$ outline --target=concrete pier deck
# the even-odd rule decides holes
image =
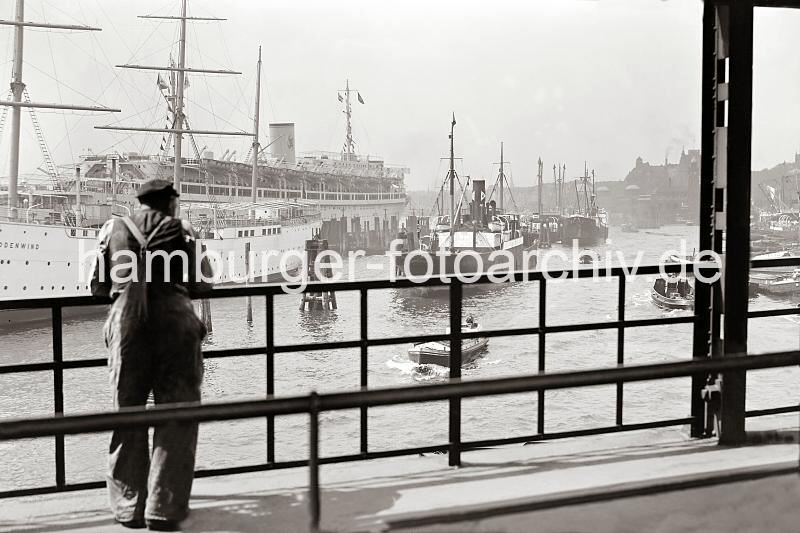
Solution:
[[[734,448],[719,447],[714,439],[688,440],[685,428],[585,437],[464,452],[462,468],[448,468],[445,455],[415,456],[322,466],[322,526],[324,531],[485,532],[676,532],[680,531],[797,533],[800,529],[800,477],[796,414],[758,421],[772,431],[761,434],[763,443]],[[183,525],[186,532],[302,532],[308,530],[307,469],[297,469],[200,479],[196,481],[191,504],[193,513]],[[50,532],[99,531],[127,531],[110,520],[104,489],[0,501],[0,531]]]

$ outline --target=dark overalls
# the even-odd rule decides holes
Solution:
[[[205,284],[184,280],[184,268],[178,259],[153,258],[150,269],[151,281],[137,288],[135,282],[111,280],[112,268],[120,279],[133,268],[131,254],[115,259],[115,252],[128,250],[137,254],[141,247],[133,232],[122,219],[112,219],[101,230],[99,248],[103,263],[97,264],[92,277],[92,294],[111,296],[114,300],[104,327],[105,340],[109,353],[110,380],[115,408],[146,405],[151,391],[155,404],[200,401],[203,370],[201,342],[207,331],[196,314],[189,295],[191,291],[210,287]],[[154,428],[153,451],[150,455],[147,428],[117,430],[113,432],[109,453],[107,480],[111,507],[117,520],[123,522],[142,519],[180,521],[186,517],[193,479],[198,423],[170,423]],[[197,258],[193,230],[187,222],[169,218],[159,211],[144,208],[129,218],[149,241],[146,250],[172,252],[183,249],[187,255],[189,280],[193,280]],[[139,314],[137,289],[146,291],[145,314]],[[210,268],[204,262],[202,271],[210,275]]]

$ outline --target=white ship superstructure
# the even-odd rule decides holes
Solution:
[[[144,181],[162,174],[132,176],[126,173],[127,159],[109,158],[108,189],[102,188],[103,179],[86,170],[95,163],[87,160],[76,166],[73,180],[62,178],[54,165],[51,186],[18,191],[19,111],[21,107],[37,107],[113,111],[106,107],[32,103],[22,100],[24,85],[21,80],[23,27],[23,0],[17,0],[14,70],[11,100],[0,102],[12,109],[12,143],[9,185],[4,194],[7,206],[0,215],[0,299],[17,299],[83,295],[89,294],[88,280],[100,226],[111,216],[130,213],[135,204],[135,192]],[[183,215],[197,225],[200,239],[209,252],[220,282],[233,283],[247,280],[264,281],[279,279],[283,271],[292,271],[301,268],[305,241],[321,230],[321,217],[316,202],[288,197],[269,200],[254,188],[250,189],[249,202],[221,203],[208,188],[215,186],[206,179],[203,184],[204,194],[189,192],[182,193]],[[183,86],[185,48],[186,4],[184,0],[180,17],[181,25],[181,54],[178,66],[165,68],[178,80],[173,127],[168,129],[173,138],[174,152],[171,162],[177,187],[187,192],[180,179],[187,173],[181,151],[181,138],[184,131],[181,93]],[[14,323],[14,311],[1,312],[0,324]],[[257,133],[232,132],[253,137],[254,152],[259,153]],[[258,175],[258,157],[248,167],[253,176]],[[50,25],[62,29],[95,29],[87,27]],[[153,162],[161,169],[164,165],[164,159]],[[255,132],[258,128],[258,112],[256,108]],[[204,203],[191,204],[193,197]],[[34,318],[27,312],[24,319]]]

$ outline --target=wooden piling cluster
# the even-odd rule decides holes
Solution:
[[[384,253],[388,248],[390,242],[399,230],[399,218],[393,214],[385,217],[377,217],[365,218],[354,216],[323,221],[320,238],[328,241],[329,247],[343,253],[350,251],[363,250],[369,253]]]
[[[317,277],[315,265],[320,261],[320,271],[323,279],[332,277],[332,271],[329,265],[329,261],[326,257],[318,258],[319,254],[328,249],[328,243],[327,239],[322,239],[318,236],[312,239],[306,240],[307,272],[307,280],[310,282],[322,280]],[[333,310],[337,309],[336,292],[325,290],[324,291],[311,293],[304,293],[301,300],[300,309],[302,311],[306,309],[306,303],[309,311],[320,310]]]

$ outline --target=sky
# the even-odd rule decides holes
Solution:
[[[242,75],[190,75],[186,112],[194,129],[252,130],[257,46],[263,46],[261,139],[268,138],[268,122],[295,122],[297,151],[341,151],[346,123],[336,94],[347,78],[366,103],[354,103],[353,130],[357,151],[412,169],[406,181],[408,189],[436,189],[446,173],[451,114],[456,116],[455,147],[459,173],[493,180],[502,141],[514,185],[534,185],[538,158],[543,159],[546,179],[552,179],[553,163],[566,163],[569,177],[582,173],[585,161],[599,179],[622,180],[638,156],[653,163],[676,160],[682,149],[700,147],[701,0],[498,0],[494,2],[427,0],[294,0],[290,2],[189,0],[189,15],[223,17],[226,21],[189,23],[187,65],[241,71]],[[167,111],[156,86],[156,72],[114,68],[118,64],[167,65],[171,49],[177,55],[178,23],[139,19],[142,14],[177,15],[181,4],[176,0],[26,0],[25,20],[88,24],[104,29],[100,32],[26,31],[24,77],[33,101],[99,104],[122,109],[116,114],[37,112],[47,141],[57,163],[66,164],[88,151],[157,152],[161,134],[126,134],[95,130],[96,125],[164,127]],[[793,158],[800,145],[800,58],[800,12],[758,9],[755,24],[753,169],[761,169]],[[23,116],[21,171],[34,174],[43,161],[27,114]],[[244,137],[201,137],[197,144],[218,154],[233,148],[242,160],[251,141]],[[0,69],[10,80],[13,29],[0,26]],[[0,177],[8,174],[8,119],[0,141]],[[0,18],[13,19],[13,1],[0,5]]]

